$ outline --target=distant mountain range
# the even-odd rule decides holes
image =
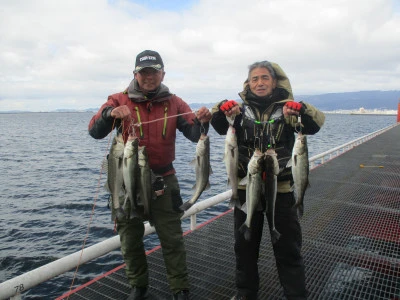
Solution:
[[[315,95],[295,96],[296,100],[307,102],[315,106],[324,111],[341,110],[349,110],[358,109],[362,107],[365,109],[378,109],[397,110],[397,107],[400,100],[400,90],[396,90],[392,91],[365,91],[342,93],[334,93]]]
[[[362,107],[365,109],[376,109],[397,110],[397,106],[400,99],[400,90],[396,90],[392,91],[363,91],[355,92],[335,93],[331,93],[315,95],[295,95],[295,101],[303,101],[314,105],[319,109],[323,111],[346,110],[357,110]],[[211,107],[216,103],[191,103],[190,106],[194,109],[201,107],[202,106]]]
[[[397,110],[397,107],[400,100],[400,90],[386,91],[364,91],[340,93],[331,93],[315,95],[295,95],[295,101],[303,101],[314,105],[319,109],[323,111],[348,110],[357,110],[362,107],[367,110],[375,109],[382,110]],[[89,108],[85,109],[58,109],[51,112],[97,112],[99,108]],[[192,109],[196,109],[205,106],[209,108],[213,107],[217,103],[188,103]],[[30,112],[28,111],[20,111],[14,110],[12,111],[0,111],[0,113],[15,113]]]

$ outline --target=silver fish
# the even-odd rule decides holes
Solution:
[[[309,176],[309,167],[308,150],[306,134],[298,133],[293,149],[291,161],[292,166],[291,166],[294,184],[294,190],[296,198],[296,206],[298,210],[299,216],[302,217],[304,212],[304,206],[303,202],[306,189],[309,185],[308,174]]]
[[[145,217],[150,218],[150,207],[151,201],[153,197],[152,180],[151,170],[148,161],[148,156],[145,145],[139,148],[138,155],[138,162],[140,170],[139,193],[139,199],[138,204],[143,206],[144,213]]]
[[[137,207],[136,199],[137,201],[138,183],[139,176],[138,153],[138,149],[139,139],[130,135],[124,148],[123,165],[123,178],[125,189],[126,197],[125,202],[129,199],[130,207],[130,218],[139,217],[136,211]]]
[[[210,188],[209,180],[209,176],[212,172],[210,164],[210,141],[208,136],[202,133],[196,147],[196,157],[192,162],[195,166],[196,179],[196,183],[193,187],[194,193],[191,199],[181,205],[180,208],[183,212],[184,211],[188,210],[199,198],[203,191]]]
[[[279,173],[279,164],[277,159],[277,155],[274,149],[270,148],[265,153],[265,161],[264,165],[265,177],[264,195],[266,200],[267,206],[267,217],[271,238],[273,244],[277,242],[280,237],[280,234],[275,227],[275,207],[277,192],[277,176]]]
[[[231,207],[237,206],[236,207],[240,208],[240,203],[238,195],[238,149],[237,138],[235,133],[235,129],[233,126],[234,117],[230,119],[227,115],[226,119],[227,118],[229,125],[225,140],[225,145],[224,160],[228,177],[228,184],[232,189],[232,194],[229,205]]]
[[[251,223],[253,215],[256,210],[260,205],[260,199],[262,191],[262,169],[263,153],[258,149],[256,149],[253,154],[248,164],[247,172],[247,176],[240,183],[242,186],[247,181],[246,194],[246,202],[243,206],[243,210],[246,212],[247,216],[245,222],[239,227],[239,231],[244,234],[245,240],[250,240],[251,236]]]
[[[111,146],[108,158],[108,166],[107,179],[108,187],[110,191],[112,198],[112,207],[116,215],[116,218],[120,220],[126,216],[125,213],[120,205],[119,199],[123,191],[123,171],[122,173],[123,165],[124,143],[123,138],[121,134],[117,134],[114,138]]]

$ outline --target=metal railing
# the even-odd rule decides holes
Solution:
[[[21,293],[37,285],[73,269],[82,264],[94,259],[102,256],[120,247],[120,243],[119,236],[116,236],[96,244],[52,262],[4,282],[0,284],[0,299],[6,299],[10,298],[13,300],[21,299]],[[314,156],[309,159],[311,169],[328,161],[378,135],[398,125],[395,124],[359,138],[320,154]],[[182,217],[182,219],[190,217],[190,229],[195,230],[197,226],[196,215],[200,212],[224,201],[231,198],[232,191],[228,190],[215,196],[194,204]],[[145,227],[145,236],[155,232],[155,229],[146,222]]]
[[[363,143],[384,132],[400,124],[394,124],[389,126],[369,134],[361,137],[339,146],[309,158],[310,168],[311,170],[319,165],[323,164],[327,161],[332,159],[346,152]]]
[[[0,284],[0,299],[6,299],[10,298],[14,300],[21,299],[21,293],[37,285],[64,273],[76,267],[89,261],[100,257],[120,247],[120,243],[119,236],[115,236],[106,240],[64,257],[28,272]],[[196,214],[204,210],[228,199],[231,197],[232,191],[228,190],[215,196],[194,204],[190,209],[186,211],[182,217],[182,219],[190,217],[190,229],[195,230],[197,226]],[[145,236],[146,236],[156,231],[147,221],[145,224]]]

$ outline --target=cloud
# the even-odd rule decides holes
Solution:
[[[61,108],[76,108],[81,109],[100,106],[110,94],[122,91],[130,82],[136,54],[145,49],[153,49],[160,52],[166,65],[166,75],[164,83],[176,94],[189,102],[215,102],[227,98],[236,98],[247,75],[247,66],[255,61],[267,59],[279,63],[290,78],[295,95],[366,90],[399,90],[400,66],[400,8],[396,1],[382,0],[310,0],[306,2],[297,0],[252,0],[251,5],[246,1],[211,0],[187,1],[169,1],[167,5],[156,5],[157,1],[117,1],[83,0],[60,1],[42,0],[34,1],[14,0],[3,3],[0,13],[0,110],[23,109],[40,111]]]

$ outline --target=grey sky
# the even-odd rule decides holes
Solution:
[[[164,82],[172,91],[189,103],[198,102],[216,102],[226,98],[235,99],[247,74],[247,66],[257,60],[269,60],[278,63],[290,78],[295,95],[368,90],[400,90],[400,0],[254,0],[250,1],[235,0],[161,1],[151,0],[132,1],[70,0],[66,1],[40,0],[4,0],[0,7],[0,110],[27,110],[42,111],[60,108],[72,108],[81,109],[100,106],[110,94],[122,91],[130,82],[136,54],[146,48],[160,51],[166,66],[166,76]]]

